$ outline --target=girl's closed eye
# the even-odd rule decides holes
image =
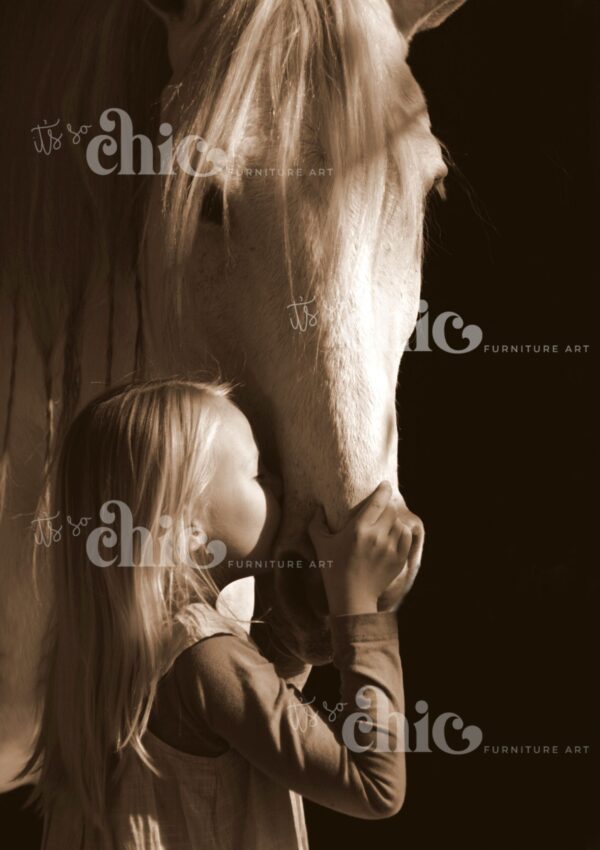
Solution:
[[[282,487],[280,478],[269,470],[263,463],[262,461],[259,461],[254,479],[262,488],[271,492],[278,500],[282,495]]]
[[[261,459],[257,461],[256,473],[254,477],[256,481],[263,482],[269,478],[269,474]]]

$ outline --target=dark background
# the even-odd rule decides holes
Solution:
[[[432,718],[449,711],[484,730],[482,747],[464,756],[435,752],[408,755],[408,796],[403,812],[389,821],[369,822],[348,818],[306,803],[311,850],[345,847],[483,850],[594,850],[600,846],[593,811],[598,795],[597,743],[593,691],[598,669],[593,622],[597,607],[593,455],[593,348],[586,354],[484,354],[484,344],[592,345],[596,319],[595,309],[598,175],[594,161],[597,149],[597,6],[592,0],[472,0],[440,29],[416,37],[410,62],[428,98],[435,133],[449,148],[455,166],[447,182],[448,201],[434,203],[429,218],[424,293],[433,317],[449,309],[483,329],[483,345],[468,354],[410,352],[403,358],[399,388],[401,485],[409,506],[424,519],[428,533],[422,574],[399,614],[408,717],[414,722],[416,700],[427,700]],[[18,813],[26,790],[0,797],[1,844],[22,850],[37,846],[39,825],[31,813]],[[485,755],[484,745],[589,745],[588,755]],[[337,696],[332,668],[314,670],[306,690],[333,703]],[[460,349],[460,333],[448,340]]]
[[[568,0],[472,0],[440,29],[416,37],[410,63],[426,94],[436,135],[447,145],[456,167],[447,182],[447,202],[434,203],[429,222],[423,296],[433,317],[449,309],[483,329],[483,345],[469,354],[407,352],[402,361],[398,398],[401,427],[400,482],[409,506],[424,519],[427,536],[422,572],[399,616],[408,719],[420,719],[413,707],[419,698],[428,701],[431,718],[450,710],[483,729],[483,747],[465,756],[436,753],[408,755],[408,792],[404,810],[391,821],[364,822],[306,804],[312,850],[346,847],[478,850],[591,850],[599,846],[594,812],[600,795],[595,728],[600,714],[592,705],[599,664],[591,644],[598,644],[595,528],[592,419],[594,354],[485,354],[484,344],[591,344],[595,336],[598,238],[596,157],[599,139],[593,122],[598,103],[594,82],[598,18],[595,2]],[[483,755],[484,745],[590,745],[590,755]],[[330,693],[331,673],[314,672],[308,685]],[[450,344],[465,347],[457,331]]]

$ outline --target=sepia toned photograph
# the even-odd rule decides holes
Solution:
[[[599,850],[597,651],[596,324],[600,7],[592,0],[6,0],[0,9],[1,196],[0,247],[0,846],[9,850],[440,850]]]

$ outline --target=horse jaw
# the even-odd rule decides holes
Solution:
[[[269,182],[248,178],[230,197],[236,227],[229,247],[214,224],[198,219],[193,244],[185,258],[186,277],[194,282],[194,299],[187,316],[193,327],[182,332],[187,358],[173,365],[179,371],[204,369],[217,360],[223,377],[243,384],[235,399],[252,422],[267,463],[283,477],[285,492],[282,522],[272,555],[274,560],[317,560],[306,530],[317,503],[323,503],[331,527],[338,530],[384,477],[393,483],[399,507],[405,504],[398,491],[397,462],[396,384],[401,355],[417,318],[420,288],[420,219],[401,236],[401,216],[391,215],[386,230],[377,237],[378,267],[373,269],[376,247],[349,216],[342,235],[355,250],[351,261],[334,279],[322,280],[317,295],[318,326],[300,331],[290,326],[288,308],[295,293],[308,293],[320,261],[312,246],[319,238],[319,188],[301,188],[298,181],[289,181],[289,232],[295,285],[293,297],[288,288],[280,216]],[[310,663],[323,663],[331,658],[326,602],[319,568],[279,568],[258,581],[261,613],[273,602],[272,624],[292,652]],[[393,24],[389,7],[382,1],[372,15],[373,38],[392,63],[402,61],[402,80],[394,80],[394,90],[406,91],[405,101],[414,113],[406,126],[423,152],[409,177],[422,189],[441,162],[439,146],[430,133],[423,96],[404,62],[405,43]],[[236,152],[243,167],[272,163],[264,118],[259,112]],[[160,348],[162,309],[158,304],[158,293],[163,285],[161,273],[160,200],[158,193],[151,204],[156,220],[148,242],[149,289],[157,296],[157,343]],[[375,197],[367,196],[359,180],[353,181],[360,196],[348,209],[375,208],[389,191],[391,208],[400,207],[387,180],[382,180]]]

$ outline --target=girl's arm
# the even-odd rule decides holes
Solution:
[[[331,616],[333,660],[341,675],[340,702],[346,704],[334,721],[316,702],[307,706],[296,687],[278,676],[276,670],[252,642],[230,634],[209,637],[182,653],[174,667],[179,694],[187,713],[218,736],[269,777],[315,802],[351,816],[370,819],[389,817],[401,809],[405,791],[403,688],[396,615],[388,612]]]

